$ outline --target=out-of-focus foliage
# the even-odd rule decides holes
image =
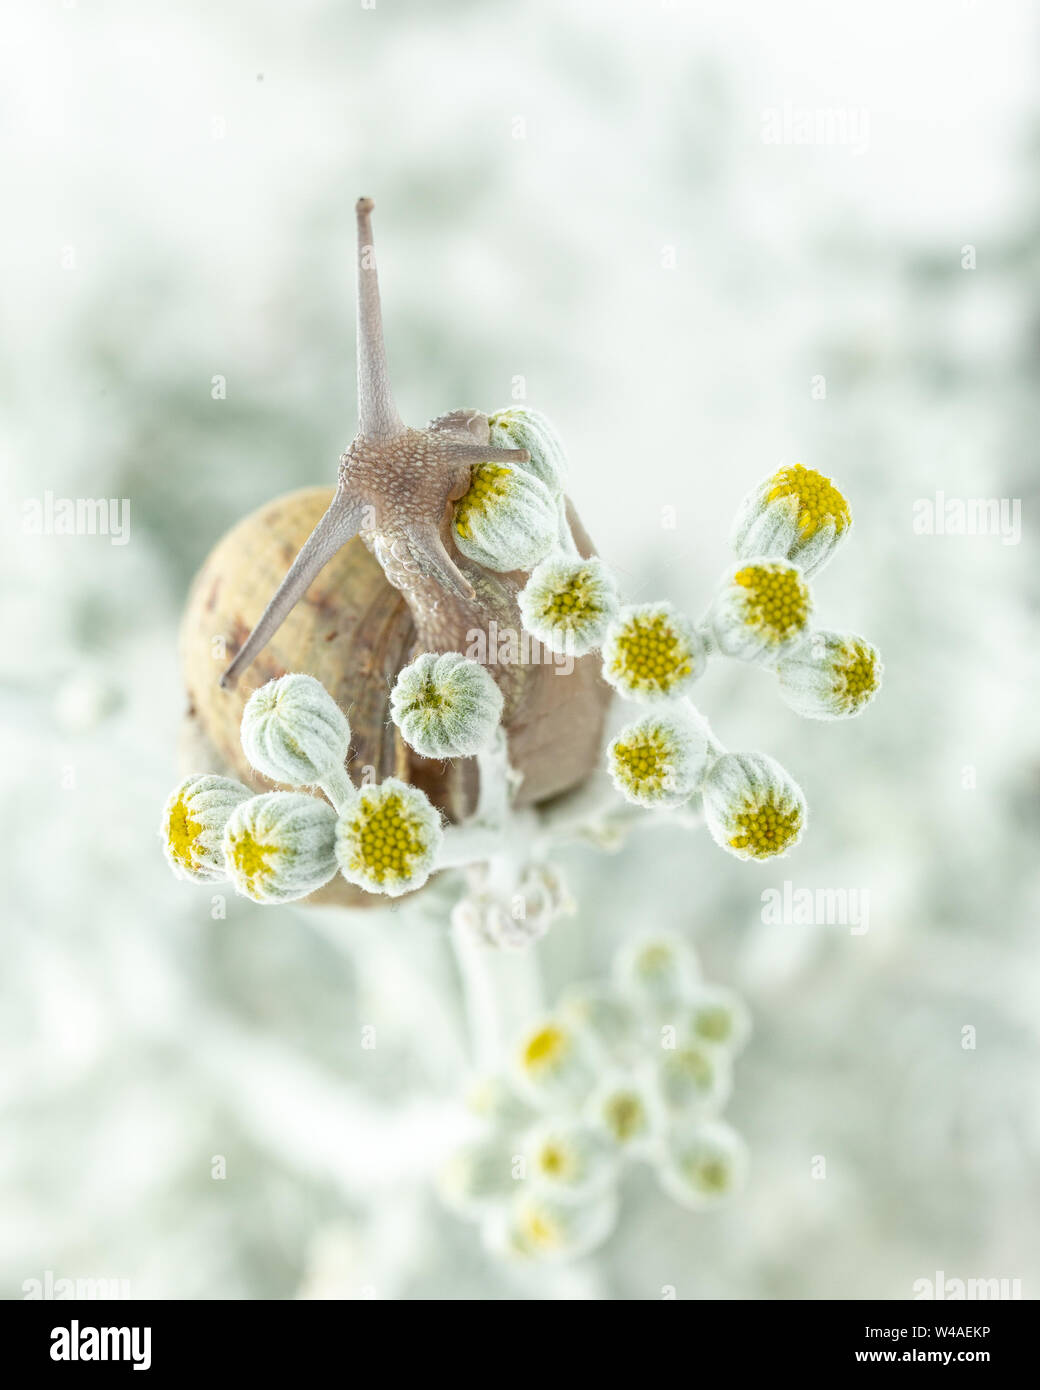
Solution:
[[[140,1296],[619,1297],[893,1297],[935,1272],[1038,1280],[1037,832],[1035,450],[1037,156],[1025,101],[1028,7],[877,4],[856,17],[824,5],[394,4],[140,5],[16,7],[0,54],[5,190],[0,450],[4,481],[4,925],[0,1292],[42,1275],[125,1278]],[[721,573],[734,498],[786,461],[833,474],[852,504],[858,539],[829,568],[818,620],[867,634],[884,652],[887,686],[866,718],[846,725],[807,724],[780,703],[771,678],[725,664],[706,676],[718,736],[771,750],[804,786],[814,815],[802,846],[776,869],[730,862],[684,831],[638,836],[616,858],[568,849],[566,872],[581,910],[538,945],[551,993],[601,970],[633,930],[672,927],[694,939],[711,977],[740,991],[756,1020],[729,1115],[753,1153],[748,1189],[718,1214],[681,1214],[637,1171],[612,1240],[582,1264],[523,1277],[494,1262],[432,1196],[431,1176],[462,1134],[457,1101],[470,1067],[459,982],[449,943],[450,886],[357,918],[255,906],[172,881],[155,837],[182,714],[175,627],[190,575],[224,528],[280,490],[328,480],[354,429],[351,207],[361,192],[376,198],[388,345],[403,414],[415,423],[458,406],[508,406],[520,380],[568,441],[577,506],[632,603],[663,595],[690,609]],[[946,497],[1024,499],[1022,540],[914,534],[914,502]],[[23,503],[53,497],[130,498],[130,539],[24,534]],[[762,892],[793,885],[869,892],[869,929],[762,921]],[[764,118],[786,106],[870,112],[868,142],[766,144]]]

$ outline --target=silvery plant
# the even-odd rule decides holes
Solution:
[[[568,986],[552,1009],[529,1021],[511,1040],[499,1068],[477,1076],[465,1098],[476,1132],[447,1160],[438,1178],[441,1198],[458,1216],[478,1223],[485,1246],[498,1257],[525,1262],[570,1260],[588,1253],[610,1236],[616,1220],[621,1178],[633,1163],[649,1164],[667,1195],[686,1208],[704,1211],[724,1201],[742,1184],[748,1162],[744,1141],[720,1117],[731,1092],[733,1061],[748,1039],[750,1024],[745,1006],[733,993],[703,980],[693,950],[682,938],[669,932],[637,936],[618,952],[611,977]]]
[[[733,561],[697,620],[666,601],[626,604],[618,579],[595,553],[566,492],[570,470],[561,438],[543,414],[519,404],[493,413],[456,409],[415,430],[402,424],[389,384],[367,198],[358,203],[359,433],[342,457],[332,495],[296,494],[248,520],[219,547],[197,582],[184,633],[193,711],[221,765],[185,777],[166,802],[160,829],[167,862],[178,877],[209,885],[224,880],[252,902],[267,906],[318,897],[352,904],[416,894],[437,874],[459,876],[452,926],[473,1027],[477,1065],[498,1067],[507,1052],[516,1066],[492,1087],[488,1143],[444,1188],[460,1209],[490,1203],[484,1232],[500,1251],[576,1253],[592,1247],[610,1227],[620,1157],[647,1156],[676,1200],[698,1206],[731,1192],[744,1168],[742,1145],[715,1117],[728,1087],[729,1057],[745,1032],[740,1005],[702,987],[680,943],[642,945],[609,989],[568,996],[546,1022],[530,945],[574,906],[553,856],[568,840],[616,850],[637,823],[703,826],[724,853],[759,863],[789,853],[806,831],[807,805],[797,781],[766,752],[725,748],[690,696],[711,661],[730,660],[769,669],[781,700],[810,720],[855,717],[878,693],[882,669],[877,650],[860,635],[815,626],[813,584],[853,529],[849,503],[830,479],[800,463],[779,468],[741,503],[732,531]],[[219,689],[191,658],[222,613],[237,648]],[[258,579],[296,547],[299,553],[262,614],[254,615]],[[522,1199],[498,1200],[506,1153],[523,1155]],[[634,704],[633,718],[608,739],[601,732],[611,697]],[[672,1049],[654,1041],[662,1026],[677,1030]],[[298,608],[310,604],[317,616],[294,627]],[[300,545],[283,528],[312,527]],[[225,734],[234,712],[238,747]],[[338,585],[312,597],[331,574]]]

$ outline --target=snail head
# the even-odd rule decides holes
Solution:
[[[357,295],[358,433],[340,460],[337,487],[331,503],[304,544],[251,633],[221,678],[221,686],[231,686],[265,647],[327,563],[353,537],[360,534],[381,561],[392,583],[409,573],[433,582],[458,600],[473,601],[474,589],[447,551],[443,534],[452,503],[469,488],[474,465],[484,462],[518,464],[528,461],[527,450],[491,447],[488,416],[474,410],[458,410],[436,418],[420,429],[406,427],[398,414],[391,389],[383,333],[378,282],[371,226],[372,199],[362,198],[357,201]]]

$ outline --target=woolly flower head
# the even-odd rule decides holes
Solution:
[[[615,1155],[602,1135],[590,1125],[578,1119],[568,1117],[544,1121],[526,1136],[523,1146],[526,1177],[539,1189],[572,1199],[584,1199],[603,1190],[614,1177]]]
[[[490,444],[500,447],[526,449],[530,455],[529,462],[518,466],[539,480],[553,496],[558,496],[565,489],[567,468],[566,455],[562,442],[551,424],[540,412],[523,407],[512,407],[492,414],[489,418]]]
[[[650,714],[621,730],[607,748],[607,767],[615,786],[629,802],[648,807],[665,807],[681,805],[694,793],[706,763],[709,748],[704,733],[687,718],[667,713]]]
[[[524,627],[552,650],[581,657],[601,644],[608,627],[618,612],[617,592],[612,575],[599,558],[578,559],[551,556],[536,567],[518,598]]]
[[[233,812],[224,831],[223,851],[229,877],[239,893],[261,904],[275,904],[304,898],[329,881],[336,874],[335,841],[336,813],[325,801],[302,793],[272,792],[243,801]]]
[[[421,887],[429,877],[443,834],[439,815],[422,790],[390,777],[380,784],[364,787],[343,807],[336,827],[335,852],[341,872],[348,881],[368,891],[395,897]]]
[[[498,724],[503,709],[503,695],[490,673],[478,663],[456,652],[442,654],[424,653],[399,673],[390,698],[391,717],[408,745],[423,756],[442,759],[475,755],[488,744]]]
[[[682,1043],[724,1049],[734,1055],[746,1045],[751,1030],[750,1015],[746,1006],[740,998],[730,990],[720,986],[700,984],[685,1002],[679,1018],[678,1032]]]
[[[851,530],[852,518],[847,501],[829,478],[799,463],[781,469],[758,485],[742,502],[733,528],[732,543],[738,557],[779,556],[795,562],[807,576],[817,572],[832,556]]]
[[[549,1016],[537,1021],[520,1036],[513,1055],[513,1074],[518,1090],[532,1104],[541,1108],[552,1108],[573,1103],[588,1093],[595,1074],[595,1058],[585,1036],[559,1016]]]
[[[653,1137],[657,1128],[657,1108],[649,1089],[633,1074],[621,1073],[609,1076],[598,1085],[587,1103],[586,1112],[589,1119],[616,1149],[631,1152],[642,1150]]]
[[[588,1201],[580,1201],[543,1190],[521,1190],[504,1210],[493,1214],[484,1227],[484,1243],[493,1253],[514,1259],[542,1261],[564,1261],[576,1259],[603,1243],[612,1231],[617,1219],[617,1198],[611,1190]]]
[[[447,1207],[464,1216],[478,1215],[488,1204],[500,1200],[510,1193],[515,1185],[512,1176],[510,1150],[499,1135],[469,1141],[453,1152],[439,1170],[436,1181],[438,1194]]]
[[[625,607],[608,629],[603,652],[603,676],[623,696],[645,702],[671,698],[683,693],[704,670],[706,657],[703,643],[689,620],[668,602]]]
[[[791,708],[804,717],[826,720],[849,718],[862,712],[879,691],[883,669],[878,651],[862,637],[830,631],[815,631],[805,645],[779,663],[777,669],[781,697]]]
[[[721,1050],[693,1042],[683,1042],[671,1048],[662,1047],[655,1068],[658,1095],[669,1111],[695,1112],[699,1111],[712,1112],[722,1109],[729,1098],[732,1087],[731,1070],[727,1054]]]
[[[473,467],[469,489],[454,504],[452,532],[456,545],[463,555],[493,571],[531,570],[547,554],[556,539],[559,524],[556,504],[544,484],[530,473],[500,463],[484,462]]]
[[[785,560],[759,557],[739,564],[727,575],[716,596],[711,612],[712,630],[719,647],[727,656],[771,665],[806,641],[811,610],[811,596],[801,571]]]
[[[746,1179],[748,1163],[747,1149],[741,1137],[728,1126],[718,1122],[694,1122],[676,1127],[668,1141],[667,1156],[660,1175],[662,1187],[677,1203],[695,1210],[718,1204],[740,1189]]]
[[[693,948],[678,934],[666,932],[651,932],[639,935],[629,942],[617,953],[614,963],[614,976],[621,991],[644,1006],[648,1004],[668,1004],[688,993],[699,981],[699,967]]]
[[[222,776],[206,774],[191,776],[182,781],[168,799],[164,808],[160,832],[166,861],[176,876],[199,882],[221,881],[227,878],[223,849],[224,831],[228,820],[237,806],[252,797],[253,793],[241,783]]]
[[[291,673],[266,684],[253,693],[245,707],[241,723],[242,747],[252,766],[274,781],[296,786],[316,784],[342,771],[351,737],[348,721],[333,699],[318,680],[306,674]]]
[[[589,1035],[603,1052],[625,1048],[633,1038],[636,1021],[632,1007],[608,981],[593,980],[587,982],[572,984],[565,989],[558,1002],[557,1011],[561,1017]]]
[[[805,798],[797,784],[776,761],[764,754],[731,754],[720,756],[709,768],[701,785],[706,825],[717,844],[739,858],[762,860],[783,855],[797,843],[805,827],[807,812]]]

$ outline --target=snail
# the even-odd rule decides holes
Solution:
[[[527,581],[526,570],[494,571],[460,549],[452,524],[457,501],[469,491],[477,465],[517,468],[530,461],[527,450],[492,444],[490,416],[471,409],[452,410],[417,430],[404,425],[394,403],[384,342],[371,224],[372,200],[357,201],[357,295],[358,433],[340,459],[336,488],[305,488],[263,505],[219,541],[194,581],[181,627],[182,663],[189,704],[184,741],[195,762],[218,766],[260,792],[273,786],[247,763],[238,738],[243,709],[253,690],[291,671],[316,676],[348,715],[353,734],[347,765],[361,781],[399,778],[420,787],[450,822],[462,820],[475,808],[480,780],[474,758],[443,761],[422,757],[405,743],[387,713],[396,675],[420,653],[477,652],[503,693],[503,721],[518,806],[536,806],[580,785],[599,763],[609,690],[594,655],[573,656],[564,664],[536,640],[520,643],[502,660],[498,634],[522,632],[518,595]],[[373,901],[339,877],[311,899],[356,906]],[[568,500],[565,514],[577,553],[588,558],[594,549]],[[233,658],[218,682],[214,655],[225,652]]]

